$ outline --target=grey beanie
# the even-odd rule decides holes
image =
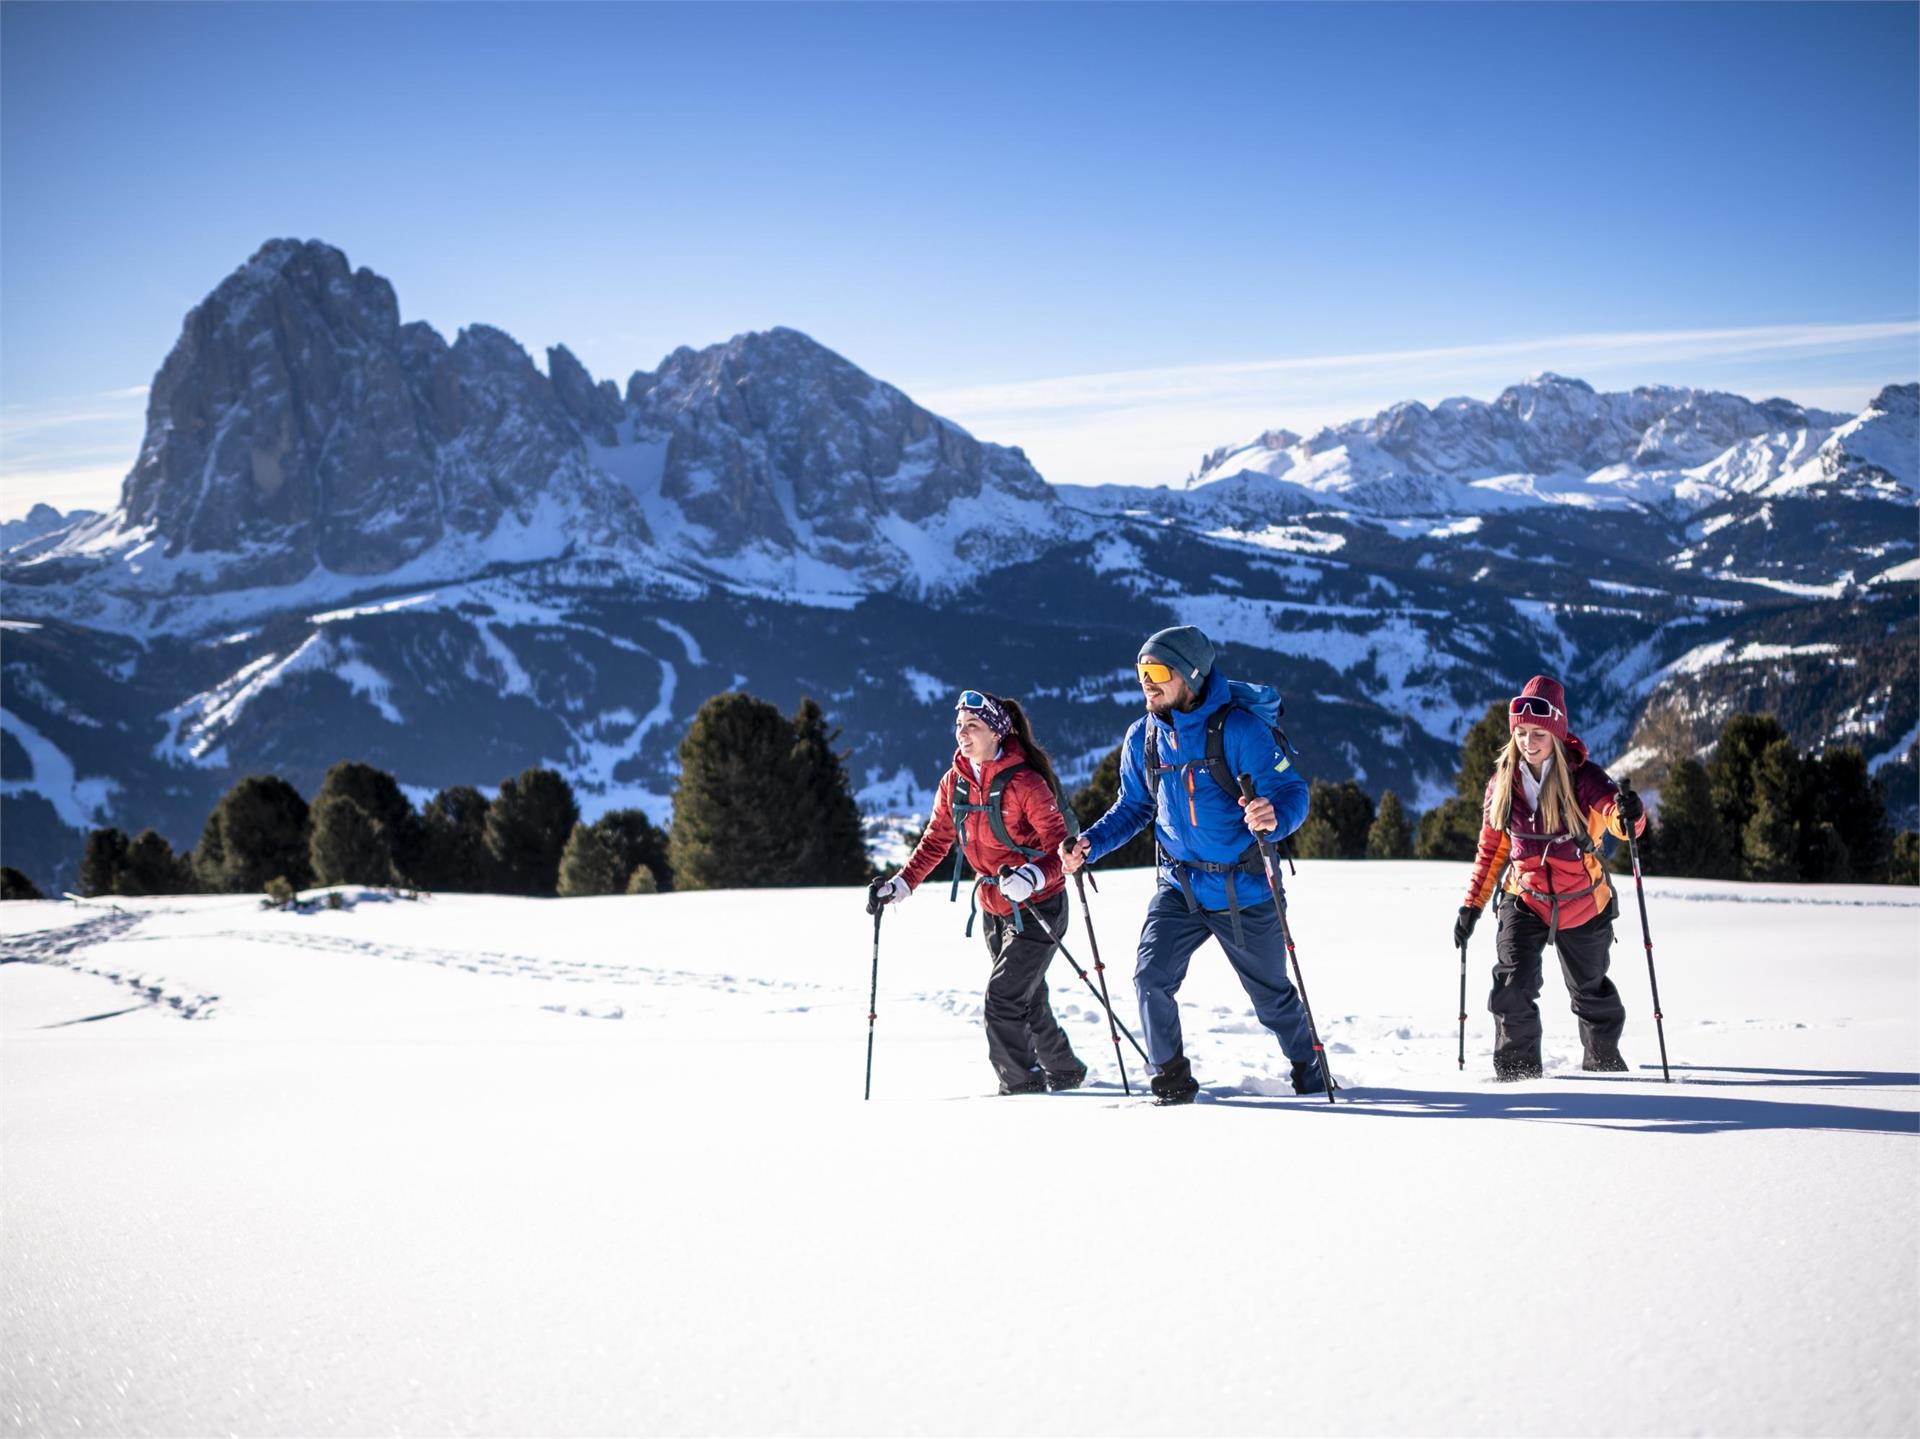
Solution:
[[[1215,659],[1215,646],[1201,630],[1192,626],[1177,626],[1164,629],[1150,636],[1141,647],[1137,659],[1155,658],[1175,669],[1196,690],[1213,667]]]

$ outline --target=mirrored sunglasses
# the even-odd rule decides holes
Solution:
[[[1154,661],[1139,661],[1136,666],[1137,671],[1141,678],[1151,683],[1163,685],[1171,682],[1175,672],[1167,665]]]
[[[988,707],[989,702],[986,696],[977,690],[969,689],[962,691],[959,695],[956,704],[956,709],[964,709],[983,710]]]
[[[1542,697],[1536,696],[1517,696],[1510,702],[1510,716],[1529,716],[1542,719],[1565,718],[1563,711]]]

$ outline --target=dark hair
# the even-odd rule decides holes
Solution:
[[[1012,725],[1011,733],[1020,743],[1026,755],[1026,763],[1041,774],[1056,795],[1063,793],[1048,755],[1034,737],[1028,717],[1017,701],[1002,696],[989,695],[1005,709]]]

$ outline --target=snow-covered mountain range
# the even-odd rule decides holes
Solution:
[[[1140,635],[1176,620],[1207,626],[1237,671],[1280,683],[1308,772],[1429,803],[1443,794],[1464,723],[1541,668],[1570,679],[1578,723],[1603,757],[1705,742],[1731,708],[1778,708],[1804,744],[1859,742],[1905,795],[1919,723],[1915,511],[1919,386],[1890,385],[1857,417],[1677,388],[1606,394],[1549,373],[1482,403],[1406,404],[1305,439],[1282,430],[1212,452],[1185,486],[1050,487],[1017,449],[982,442],[802,334],[782,328],[672,355],[618,387],[555,346],[544,369],[501,330],[469,325],[452,342],[401,315],[392,285],[320,242],[272,241],[193,309],[150,390],[147,434],[116,508],[2,536],[4,861],[51,882],[70,872],[85,825],[154,826],[190,845],[213,798],[240,774],[270,768],[307,787],[343,756],[379,762],[418,794],[550,762],[572,775],[588,813],[631,802],[665,815],[679,734],[705,696],[739,686],[787,704],[813,693],[837,720],[865,806],[903,812],[924,801],[945,758],[948,693],[970,683],[1026,695],[1069,777],[1086,774],[1138,705],[1128,668]]]

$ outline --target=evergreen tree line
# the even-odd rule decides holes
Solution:
[[[1687,758],[1671,767],[1661,791],[1659,814],[1637,843],[1644,872],[1677,876],[1782,881],[1920,883],[1920,834],[1890,832],[1883,786],[1870,775],[1860,750],[1838,746],[1813,757],[1796,752],[1780,723],[1771,716],[1741,714],[1726,721],[1710,762]],[[1307,817],[1293,839],[1300,858],[1415,858],[1471,861],[1477,848],[1484,792],[1509,738],[1507,704],[1498,701],[1467,731],[1453,795],[1412,822],[1396,793],[1385,790],[1377,806],[1355,781],[1312,781]],[[1113,749],[1071,801],[1083,829],[1103,815],[1118,795],[1120,750]],[[1150,828],[1102,861],[1103,868],[1153,864],[1156,857]],[[1623,845],[1613,861],[1622,871],[1629,866]]]
[[[753,696],[729,691],[704,703],[679,747],[680,773],[671,828],[664,832],[639,809],[619,809],[584,824],[570,782],[553,768],[531,767],[503,781],[491,797],[470,786],[445,787],[416,811],[392,775],[360,761],[342,761],[328,770],[311,804],[277,775],[247,775],[218,800],[194,849],[181,854],[150,828],[131,839],[119,828],[95,828],[85,839],[78,883],[83,894],[132,896],[197,892],[286,894],[305,887],[351,884],[458,892],[577,896],[693,889],[853,884],[869,878],[861,821],[824,712],[809,698],[792,717]],[[27,878],[10,869],[0,878],[5,898],[40,897]]]

